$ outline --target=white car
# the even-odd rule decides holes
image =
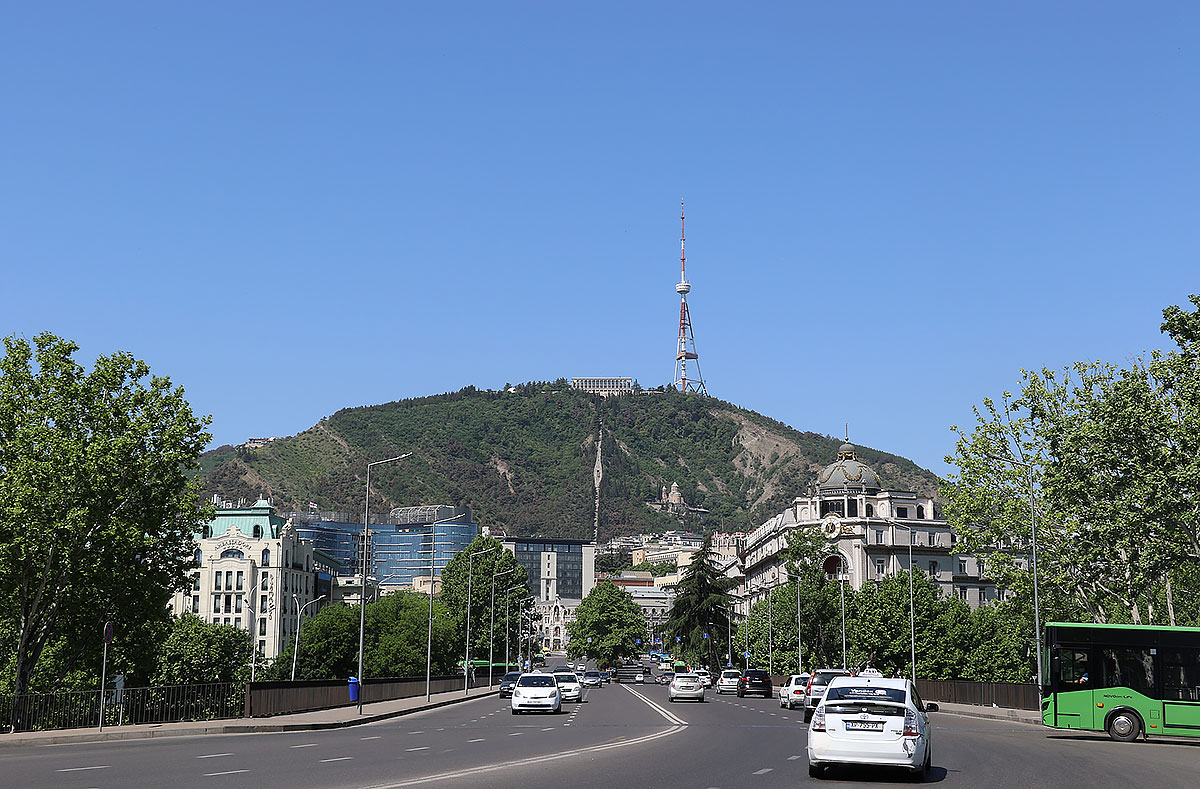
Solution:
[[[512,688],[511,711],[513,715],[528,711],[543,711],[556,713],[561,710],[562,696],[554,675],[541,673],[523,673]]]
[[[582,683],[580,678],[574,672],[557,672],[553,676],[557,683],[561,694],[561,701],[582,701]]]
[[[634,683],[644,683],[644,673],[637,673],[634,678]]]
[[[704,669],[697,669],[694,673],[699,676],[705,687],[712,687],[713,681],[710,672]]]
[[[798,706],[804,708],[806,700],[806,689],[809,678],[808,674],[789,675],[788,680],[781,686],[779,692],[780,706],[791,710]]]
[[[843,764],[872,765],[903,768],[922,779],[927,775],[932,763],[932,729],[925,706],[910,679],[838,676],[831,680],[811,719],[807,748],[810,777],[820,777],[828,766]],[[936,710],[936,705],[929,705],[928,710]]]
[[[716,693],[723,694],[727,692],[736,694],[739,681],[741,676],[741,672],[735,669],[727,669],[722,671],[720,676],[716,682]]]
[[[845,669],[816,669],[812,675],[806,688],[805,709],[805,722],[809,722],[817,706],[821,700],[829,683],[835,678],[841,676],[852,676],[852,672]]]
[[[697,673],[679,673],[671,680],[668,690],[668,701],[673,702],[679,699],[691,699],[701,702],[705,702],[704,693],[705,687],[702,679]]]

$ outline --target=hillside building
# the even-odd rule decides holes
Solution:
[[[603,396],[631,394],[634,390],[634,382],[632,378],[620,377],[584,377],[571,379],[571,387],[586,392]]]
[[[997,587],[974,556],[957,550],[957,535],[941,515],[936,501],[913,492],[885,490],[876,472],[858,460],[853,445],[842,444],[836,461],[821,471],[815,487],[747,536],[741,563],[743,578],[738,593],[743,599],[741,614],[745,615],[748,603],[756,602],[771,589],[787,582],[784,554],[789,533],[797,529],[819,530],[832,546],[825,566],[829,577],[841,577],[855,590],[868,583],[909,569],[909,550],[911,541],[913,567],[927,574],[947,595],[955,594],[974,608],[997,599]]]

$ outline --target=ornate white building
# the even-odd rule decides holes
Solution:
[[[213,519],[195,539],[195,559],[198,569],[193,575],[191,588],[176,593],[171,601],[174,614],[193,613],[206,621],[251,630],[259,658],[274,659],[295,636],[300,608],[322,594],[326,594],[325,600],[306,609],[305,615],[313,615],[317,608],[329,601],[329,591],[322,582],[312,543],[299,538],[291,521],[278,516],[269,501],[259,500],[252,506],[243,508],[221,507]]]
[[[857,459],[854,446],[847,444],[840,446],[837,460],[819,473],[816,489],[794,499],[792,506],[767,521],[747,537],[741,565],[745,576],[738,591],[743,600],[741,613],[745,616],[747,604],[760,599],[769,589],[787,583],[784,551],[788,546],[787,535],[795,529],[819,530],[831,545],[825,567],[828,576],[844,578],[852,588],[859,589],[867,582],[909,570],[910,545],[913,566],[927,574],[945,593],[957,595],[973,608],[996,599],[996,584],[986,576],[980,562],[972,555],[956,551],[957,536],[941,514],[935,500],[912,492],[884,490],[880,479],[874,470]]]

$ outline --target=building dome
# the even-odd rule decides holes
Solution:
[[[858,488],[868,490],[878,490],[882,488],[882,483],[878,475],[869,467],[858,460],[854,446],[846,442],[839,448],[837,461],[823,469],[818,477],[819,491],[832,491],[850,488]]]

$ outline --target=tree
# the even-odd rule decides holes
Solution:
[[[441,573],[442,589],[439,597],[455,621],[458,649],[461,653],[465,645],[467,616],[470,612],[471,655],[473,660],[487,655],[491,647],[495,658],[505,641],[505,594],[511,587],[527,585],[527,571],[496,538],[480,535],[465,549],[456,554],[447,564]],[[519,634],[520,615],[532,610],[532,603],[527,594],[518,591],[511,593],[509,609],[509,640],[516,641]],[[495,615],[493,628],[492,589],[495,575]],[[468,584],[468,569],[473,578]],[[468,585],[471,598],[468,605]]]
[[[595,660],[599,666],[614,666],[623,658],[640,654],[638,639],[645,643],[647,637],[644,613],[629,593],[610,582],[604,582],[594,587],[576,609],[574,620],[568,624],[568,656],[577,659],[585,656]]]
[[[79,346],[45,332],[30,342],[14,337],[4,338],[5,354],[0,363],[0,616],[14,632],[12,685],[15,693],[26,692],[47,646],[59,639],[78,664],[99,667],[100,633],[106,619],[118,625],[165,619],[169,595],[184,584],[192,565],[192,537],[212,513],[199,505],[197,486],[189,477],[211,436],[203,430],[209,419],[194,416],[182,392],[125,351],[98,358],[90,374],[72,359]]]
[[[209,623],[190,613],[185,613],[173,621],[169,632],[158,653],[156,670],[151,681],[156,685],[195,684],[215,682],[243,682],[249,679],[252,642],[245,631],[231,626]]]
[[[693,555],[691,564],[687,567],[678,583],[673,586],[676,596],[663,631],[671,643],[681,644],[683,653],[699,664],[718,666],[727,652],[727,636],[730,620],[731,599],[729,590],[734,582],[724,576],[715,568],[710,536]]]

